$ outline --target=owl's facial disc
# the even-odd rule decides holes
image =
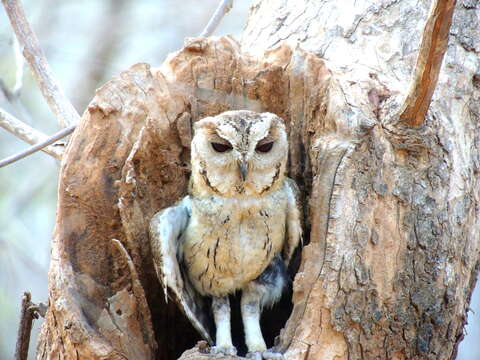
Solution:
[[[271,113],[256,113],[248,111],[233,111],[223,113],[214,117],[207,117],[195,123],[195,133],[192,144],[192,183],[198,194],[215,194],[228,197],[235,196],[263,196],[269,191],[277,189],[283,181],[288,151],[287,137],[283,120]]]

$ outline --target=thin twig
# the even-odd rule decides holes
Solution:
[[[423,123],[436,87],[444,55],[447,49],[448,44],[449,30],[451,26],[456,0],[433,0],[431,7],[423,32],[422,39],[417,59],[415,70],[409,91],[401,108],[399,118],[401,122],[410,127],[420,127]]]
[[[54,114],[57,116],[60,126],[64,127],[78,123],[80,118],[78,114],[55,79],[51,70],[39,45],[38,41],[29,24],[26,18],[24,10],[19,1],[15,0],[2,0],[11,24],[21,47],[23,48],[23,54],[35,77],[42,93]]]
[[[69,127],[64,129],[63,129],[56,133],[45,141],[41,143],[35,145],[24,151],[17,154],[11,156],[0,161],[0,168],[6,166],[40,150],[49,145],[55,142],[68,135],[74,131],[77,125],[73,125]]]
[[[0,108],[0,127],[1,127],[13,134],[19,138],[32,145],[44,142],[48,140],[48,136],[40,132],[33,128],[16,118],[12,115]],[[58,159],[61,159],[64,150],[49,146],[51,147],[43,147],[41,150],[50,155]]]
[[[233,0],[221,0],[219,4],[211,18],[206,26],[202,32],[201,31],[200,37],[206,37],[211,35],[217,27],[224,16],[225,14],[229,12],[233,5]]]
[[[19,327],[17,335],[16,349],[15,354],[15,360],[27,360],[28,356],[28,351],[33,320],[34,319],[33,312],[29,309],[32,305],[31,300],[31,295],[29,292],[25,292],[22,299],[21,310],[21,314]]]
[[[133,262],[128,252],[120,241],[116,239],[112,239],[112,242],[121,254],[125,260],[128,266],[130,272],[132,291],[135,297],[144,321],[150,326],[144,327],[147,329],[148,339],[151,345],[156,348],[157,346],[153,332],[150,330],[152,322],[150,311],[146,300],[146,296]]]

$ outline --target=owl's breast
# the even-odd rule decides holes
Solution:
[[[205,295],[222,296],[242,288],[249,282],[257,278],[270,263],[275,255],[279,253],[282,249],[285,236],[285,225],[287,201],[286,195],[279,191],[262,198],[251,198],[227,199],[219,197],[212,197],[201,199],[192,199],[192,214],[187,228],[183,236],[183,258],[190,280],[199,292]]]

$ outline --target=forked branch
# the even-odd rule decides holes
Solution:
[[[437,82],[444,55],[448,46],[449,30],[451,26],[456,0],[433,0],[429,15],[426,22],[418,55],[415,70],[409,91],[401,108],[399,117],[401,122],[406,125],[412,127],[419,127],[423,125],[424,119],[429,107]]]
[[[42,93],[50,108],[56,116],[61,126],[64,127],[78,123],[80,118],[78,114],[55,79],[51,70],[39,45],[38,41],[27,20],[23,9],[19,1],[15,0],[2,0],[11,24],[20,45],[23,50],[23,54],[28,64],[34,75]]]
[[[19,160],[36,152],[41,150],[47,146],[59,140],[68,135],[74,131],[77,125],[73,125],[63,129],[48,138],[44,141],[33,146],[24,151],[17,154],[11,156],[0,161],[0,168],[8,165]]]

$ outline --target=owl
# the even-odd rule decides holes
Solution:
[[[191,175],[188,194],[174,206],[165,209],[154,216],[150,222],[151,247],[157,273],[164,287],[166,297],[168,287],[192,323],[205,339],[212,343],[211,331],[208,327],[208,313],[202,310],[206,299],[211,297],[211,310],[215,325],[215,346],[210,347],[212,353],[234,355],[236,350],[232,343],[229,295],[241,290],[241,313],[248,352],[247,356],[254,359],[282,358],[280,354],[267,350],[260,326],[260,317],[263,308],[278,301],[287,282],[286,269],[294,251],[301,239],[302,231],[297,196],[298,191],[295,182],[285,176],[288,151],[288,140],[283,120],[272,113],[259,113],[248,111],[229,111],[213,117],[207,117],[195,123],[191,149]]]

